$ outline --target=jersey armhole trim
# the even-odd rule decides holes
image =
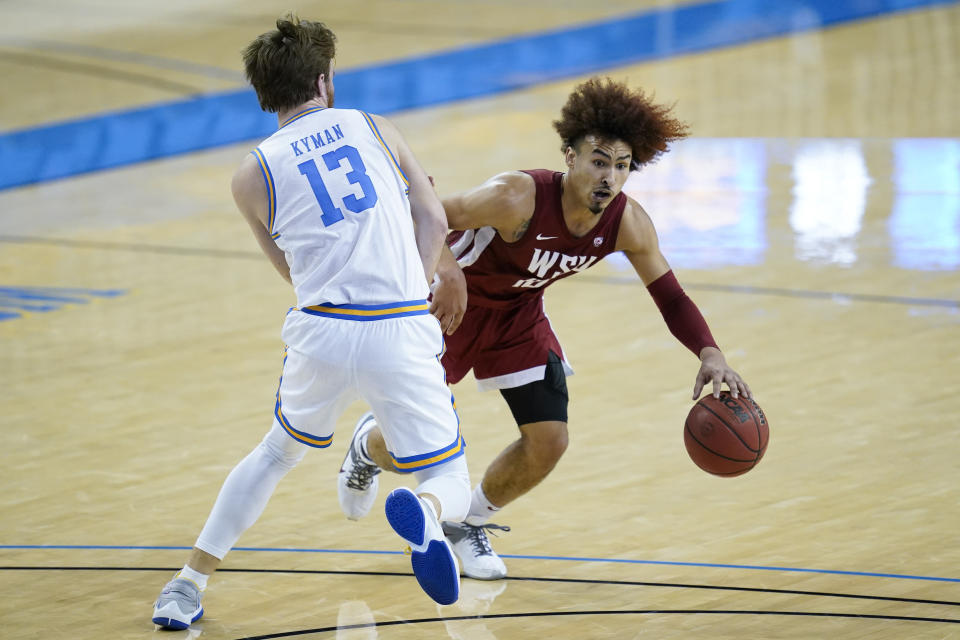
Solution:
[[[267,225],[267,230],[272,236],[276,212],[276,191],[273,177],[265,158],[259,148],[255,148],[251,153],[254,155],[258,162],[259,167],[264,180],[267,191],[268,216]]]
[[[409,189],[409,181],[392,152],[381,135],[372,118],[368,113],[361,111],[359,112],[363,116],[375,137],[387,153],[399,175],[405,184]]]

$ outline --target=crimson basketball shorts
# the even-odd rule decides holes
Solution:
[[[562,349],[544,310],[542,297],[536,297],[528,303],[505,309],[495,309],[469,305],[461,324],[454,334],[445,338],[445,350],[442,360],[449,384],[459,382],[472,368],[480,390],[505,389],[520,387],[532,382],[544,380],[550,353],[558,355],[565,376],[574,372],[564,358]]]

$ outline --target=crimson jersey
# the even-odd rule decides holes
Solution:
[[[469,305],[502,309],[524,304],[542,296],[544,288],[552,282],[589,268],[614,250],[626,199],[622,192],[615,197],[601,215],[599,222],[584,236],[576,237],[571,234],[564,221],[561,203],[561,184],[563,173],[540,169],[523,171],[534,178],[536,188],[535,207],[528,229],[517,242],[507,242],[491,227],[451,233],[448,242],[466,277]]]

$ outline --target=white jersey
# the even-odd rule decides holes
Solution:
[[[269,231],[280,249],[284,251],[300,310],[321,309],[313,315],[370,315],[370,319],[395,315],[404,303],[422,303],[429,291],[415,239],[408,195],[408,182],[369,114],[355,110],[317,107],[305,110],[291,117],[253,152],[259,162],[267,186],[269,202]]]
[[[269,197],[269,232],[285,254],[298,303],[288,314],[281,334],[288,348],[274,411],[277,425],[299,443],[320,448],[331,445],[334,427],[345,406],[360,396],[373,408],[397,471],[419,471],[461,457],[464,446],[454,405],[439,359],[443,339],[438,321],[430,315],[426,300],[429,290],[416,244],[408,196],[408,181],[369,115],[359,111],[317,107],[295,114],[253,152],[260,164]]]

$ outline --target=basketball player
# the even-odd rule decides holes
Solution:
[[[264,253],[296,292],[297,304],[288,314],[281,334],[287,346],[272,426],[260,444],[231,471],[183,569],[165,586],[154,607],[153,622],[167,628],[184,629],[203,614],[201,599],[207,580],[244,531],[258,519],[280,479],[301,460],[308,449],[329,447],[337,418],[355,397],[362,397],[375,412],[392,469],[415,474],[419,485],[414,491],[399,487],[386,499],[386,517],[393,528],[412,547],[412,568],[422,588],[440,605],[455,602],[459,592],[458,562],[443,534],[439,520],[462,521],[467,515],[471,489],[457,417],[438,357],[444,336],[426,301],[447,231],[444,211],[428,179],[398,130],[386,119],[357,110],[333,108],[335,35],[322,24],[289,16],[277,21],[277,29],[257,37],[244,51],[246,73],[264,110],[278,114],[279,129],[244,159],[231,182],[235,200]]]
[[[661,252],[653,224],[640,204],[620,192],[631,169],[639,169],[667,151],[669,144],[686,136],[686,126],[671,116],[669,108],[652,103],[643,93],[609,80],[592,79],[575,88],[554,125],[561,137],[566,173],[542,170],[508,172],[493,177],[478,187],[442,200],[451,229],[467,231],[450,235],[450,250],[441,260],[439,283],[434,292],[432,308],[448,335],[443,363],[450,384],[461,380],[471,368],[482,390],[499,389],[519,426],[520,437],[499,454],[473,492],[469,515],[462,524],[444,523],[443,528],[459,557],[464,575],[481,580],[505,577],[506,566],[490,547],[485,529],[503,529],[486,522],[499,510],[534,487],[550,473],[568,446],[566,377],[572,373],[543,309],[543,292],[551,283],[589,268],[610,252],[622,251],[641,278],[674,336],[701,360],[692,393],[695,400],[708,382],[717,396],[724,382],[734,396],[751,394],[748,385],[727,364],[699,310],[685,294]],[[368,414],[357,424],[351,450],[338,477],[340,504],[348,517],[359,518],[369,510],[376,493],[376,473],[393,467],[375,418]]]

